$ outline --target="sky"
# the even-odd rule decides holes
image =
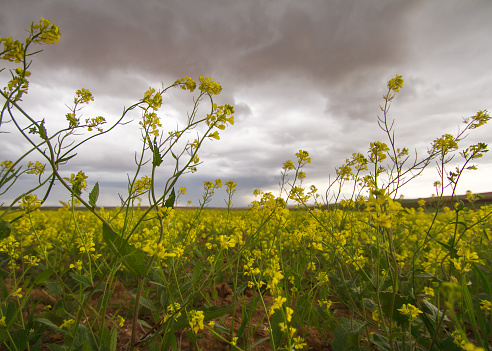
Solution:
[[[0,36],[23,39],[31,22],[37,22],[42,17],[50,20],[62,30],[60,44],[43,46],[43,51],[32,58],[29,94],[23,98],[23,108],[37,120],[45,119],[48,131],[66,126],[65,116],[77,89],[87,88],[96,100],[80,112],[83,119],[102,115],[109,122],[118,120],[124,107],[139,101],[147,89],[171,85],[177,78],[205,76],[219,82],[223,88],[215,103],[235,105],[235,124],[220,133],[220,140],[207,142],[199,154],[201,164],[196,173],[184,175],[177,185],[187,187],[187,194],[180,199],[181,206],[189,200],[196,206],[203,192],[203,180],[236,180],[238,187],[232,202],[236,208],[246,206],[254,199],[253,190],[258,188],[278,195],[282,164],[301,149],[309,152],[312,162],[305,167],[307,187],[314,183],[322,195],[338,167],[355,152],[367,153],[371,141],[387,142],[386,135],[376,124],[388,80],[400,74],[405,84],[393,101],[389,117],[394,120],[396,144],[424,156],[433,140],[446,133],[455,134],[464,126],[462,120],[486,109],[492,111],[492,38],[492,1],[420,0],[342,0],[145,0],[83,0],[0,0]],[[91,139],[61,171],[66,177],[83,169],[88,178],[89,189],[97,180],[101,190],[99,205],[118,205],[118,193],[124,195],[135,169],[134,154],[140,150],[139,114],[137,110],[123,121],[128,122],[100,138]],[[183,123],[192,107],[192,94],[173,89],[165,95],[159,115],[164,129]],[[475,162],[480,169],[463,175],[458,191],[491,192],[492,152]],[[438,174],[433,163],[425,173],[401,189],[406,198],[427,197],[433,193]],[[17,133],[1,134],[0,160],[11,159],[28,149],[26,143]],[[491,125],[474,130],[462,144],[492,141]],[[0,202],[12,201],[16,192],[35,183],[34,177],[25,175]],[[46,204],[55,204],[70,197],[58,185]],[[159,185],[170,176],[172,163],[165,163],[159,170]],[[227,193],[222,189],[217,191],[210,206],[223,206]],[[10,76],[7,70],[0,73],[1,83],[4,87]],[[201,113],[206,114],[209,108],[204,100]],[[7,68],[17,67],[1,62]]]

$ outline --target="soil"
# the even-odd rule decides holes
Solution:
[[[233,336],[223,334],[224,339],[229,339],[236,335],[242,323],[242,310],[257,296],[257,292],[247,289],[232,310],[224,317],[216,319],[216,323],[233,332]],[[243,339],[247,335],[249,347],[260,340],[269,337],[267,316],[261,303],[254,311],[243,335]],[[107,319],[113,318],[115,314],[125,315],[124,311],[131,308],[132,297],[128,289],[121,282],[115,281],[114,289],[106,314]],[[315,351],[326,351],[332,349],[325,340],[333,340],[333,333],[320,331],[313,327],[305,327],[299,329],[299,334],[303,336],[308,346],[307,349]],[[49,310],[57,301],[56,297],[48,293],[46,289],[40,288],[33,288],[30,293],[30,300],[34,308],[34,314],[38,315]],[[229,343],[222,341],[205,329],[198,332],[197,337],[198,350],[231,350]],[[217,293],[217,299],[213,301],[215,306],[220,307],[230,305],[234,302],[232,289],[224,282],[215,286]],[[118,342],[117,350],[129,350],[132,331],[132,320],[128,318],[118,332],[117,338]],[[179,350],[195,350],[186,332],[191,328],[176,331],[175,335]],[[47,329],[43,338],[43,344],[63,344],[63,335]],[[255,346],[254,350],[261,351],[268,351],[273,350],[268,339]],[[136,340],[140,339],[150,330],[140,325],[136,332]],[[94,294],[91,301],[91,305],[88,309],[96,307],[101,294]],[[350,314],[342,308],[337,310],[336,317],[348,316]],[[272,297],[266,294],[263,298],[267,307],[272,305]],[[154,324],[151,317],[143,315],[139,317],[150,325]],[[4,281],[7,287],[12,283],[6,279]],[[50,350],[43,346],[41,350]],[[238,343],[239,347],[244,339]]]

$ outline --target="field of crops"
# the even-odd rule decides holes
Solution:
[[[198,153],[203,143],[220,140],[219,132],[234,124],[234,107],[227,104],[219,106],[213,100],[223,87],[207,77],[181,77],[168,87],[157,90],[151,87],[111,125],[102,116],[82,120],[80,109],[94,99],[90,90],[79,88],[64,120],[65,126],[31,115],[21,107],[23,95],[28,94],[32,56],[40,52],[33,45],[58,43],[61,34],[58,27],[42,17],[38,24],[31,24],[25,42],[1,37],[0,59],[22,66],[0,71],[8,74],[6,86],[0,90],[2,101],[0,127],[17,134],[25,150],[0,165],[0,350],[32,351],[99,350],[375,350],[390,351],[425,350],[490,350],[492,341],[492,208],[477,194],[456,195],[457,186],[463,174],[477,169],[476,161],[488,151],[486,143],[466,144],[465,137],[492,119],[485,109],[466,119],[456,135],[445,134],[433,140],[424,156],[397,145],[389,108],[404,83],[399,74],[389,80],[377,122],[389,141],[372,141],[366,153],[355,153],[336,169],[328,189],[318,190],[315,185],[306,186],[305,166],[312,162],[309,153],[302,149],[280,167],[279,195],[255,189],[255,199],[247,209],[235,210],[232,201],[238,185],[234,180],[204,182],[203,195],[197,207],[184,209],[174,208],[178,199],[188,191],[177,183],[182,174],[196,172],[201,162]],[[69,165],[84,145],[125,124],[124,117],[135,108],[142,113],[137,128],[143,146],[135,154],[135,172],[128,176],[128,193],[120,194],[121,206],[110,211],[98,207],[99,182],[89,179],[83,171],[73,174]],[[438,176],[432,201],[418,201],[414,207],[403,207],[399,197],[401,188],[435,163]],[[179,122],[163,127],[158,115],[163,96],[171,87],[192,95],[192,107]],[[69,193],[69,199],[57,210],[42,209],[55,184]],[[206,209],[217,188],[225,187],[227,209]],[[198,108],[209,102],[208,114]],[[140,206],[144,197],[149,206]]]
[[[137,319],[136,344],[158,350],[164,344],[187,350],[193,343],[201,349],[228,349],[231,344],[242,350],[250,349],[267,350],[284,348],[295,349],[405,349],[411,345],[428,348],[432,342],[440,349],[457,349],[463,330],[469,340],[486,348],[490,340],[490,304],[492,207],[477,209],[446,209],[437,215],[425,211],[425,206],[404,211],[399,204],[383,197],[370,199],[365,211],[284,209],[281,203],[267,193],[249,210],[168,210],[162,238],[157,218],[138,224],[127,243],[121,243],[118,257],[112,247],[119,240],[109,228],[103,228],[98,219],[89,212],[67,210],[31,212],[13,225],[14,234],[0,243],[3,283],[0,290],[4,300],[1,335],[10,349],[24,349],[26,345],[47,344],[68,346],[95,349],[108,348],[117,341],[118,349],[129,342],[133,321]],[[118,231],[136,225],[144,210],[120,213],[101,209],[97,212]],[[379,207],[386,207],[391,221],[383,226],[377,226]],[[144,274],[147,282],[139,292],[136,278]],[[134,314],[136,303],[140,304],[137,318]]]

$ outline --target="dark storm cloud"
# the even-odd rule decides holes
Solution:
[[[62,37],[59,45],[45,47],[44,52],[36,57],[32,67],[31,92],[24,103],[43,118],[58,116],[61,124],[74,91],[81,87],[89,88],[95,96],[94,108],[83,110],[87,117],[97,113],[115,121],[123,107],[138,100],[150,85],[170,84],[180,76],[210,76],[222,84],[223,92],[217,99],[218,103],[232,103],[236,108],[236,124],[221,134],[221,140],[205,145],[200,156],[204,163],[198,173],[205,178],[240,179],[240,191],[251,193],[253,188],[271,188],[277,185],[281,164],[301,149],[309,150],[314,160],[307,173],[315,180],[326,180],[328,174],[354,152],[365,152],[370,142],[385,137],[376,124],[387,81],[396,74],[404,75],[405,85],[391,109],[391,118],[396,118],[399,139],[403,145],[425,152],[425,147],[436,137],[446,132],[454,133],[461,118],[490,107],[492,71],[489,64],[492,54],[488,49],[492,27],[488,17],[492,10],[491,1],[397,1],[253,0],[245,1],[213,0],[203,1],[181,0],[158,1],[108,0],[62,1],[58,0],[16,1],[0,0],[0,34],[22,38],[24,28],[41,16],[60,26]],[[81,153],[66,172],[88,169],[95,178],[100,174],[113,188],[126,182],[126,174],[131,172],[139,138],[138,125],[136,120]],[[164,97],[163,117],[167,126],[176,118],[182,121],[190,107],[190,97],[173,91]],[[198,190],[202,185],[202,178],[186,177],[188,187]],[[15,147],[15,140],[9,139],[7,145],[0,154],[4,160]],[[490,140],[490,133],[478,131],[482,141]],[[111,169],[118,180],[111,179]],[[119,149],[112,142],[121,142]],[[138,119],[138,114],[127,119]],[[490,157],[483,162],[491,163]]]
[[[141,3],[127,0],[70,2],[40,0],[34,3],[21,0],[14,3],[4,1],[5,14],[23,6],[22,16],[3,16],[2,30],[19,27],[19,23],[28,23],[40,14],[58,24],[62,31],[62,41],[59,48],[47,50],[40,60],[58,67],[68,67],[72,70],[83,70],[96,76],[118,70],[129,70],[156,75],[164,74],[177,75],[210,73],[225,71],[233,81],[244,83],[268,75],[272,77],[290,72],[294,75],[302,75],[326,84],[334,84],[362,71],[393,62],[405,55],[405,31],[417,2],[399,1],[382,1],[377,4],[353,1],[343,1],[330,5],[323,1],[296,2],[292,1],[252,1],[244,2],[216,1],[148,1]]]

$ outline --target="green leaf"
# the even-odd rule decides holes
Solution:
[[[394,341],[398,339],[402,339],[408,334],[405,332],[396,332],[389,335],[389,339],[390,341]]]
[[[36,275],[35,279],[34,280],[34,284],[38,285],[43,284],[44,284],[46,280],[50,278],[54,273],[54,270],[51,268],[49,268]]]
[[[29,336],[29,332],[27,330],[21,329],[15,331],[11,333],[11,338],[15,347],[15,349],[19,350],[23,350],[27,349],[27,341]]]
[[[69,160],[77,155],[78,154],[75,154],[73,155],[59,159],[56,162],[56,164],[66,163]]]
[[[35,321],[44,324],[60,334],[64,334],[66,332],[60,328],[49,320],[45,318],[36,318]]]
[[[149,351],[157,351],[161,350],[161,348],[159,344],[160,343],[154,342],[152,342],[149,346]]]
[[[423,298],[422,302],[423,304],[422,308],[423,312],[430,313],[430,318],[431,318],[433,322],[437,323],[440,318],[442,317],[442,313],[437,307],[427,300]],[[449,320],[446,315],[445,317],[444,315],[444,321],[449,321]]]
[[[170,208],[174,208],[175,198],[175,193],[174,188],[173,188],[170,195],[166,201],[165,202],[164,206]]]
[[[96,205],[96,202],[98,198],[99,194],[99,186],[98,182],[96,182],[92,190],[90,191],[89,196],[89,204],[93,209]]]
[[[392,350],[391,347],[386,338],[378,334],[373,334],[373,343],[377,346],[377,350],[391,351]]]
[[[453,248],[449,245],[442,242],[438,240],[434,240],[447,250],[449,251],[453,251]]]
[[[170,328],[167,332],[164,337],[163,344],[163,350],[169,350],[172,344],[172,350],[177,350],[177,345],[175,337],[173,325],[171,324]]]
[[[196,284],[201,277],[202,275],[202,265],[201,261],[196,261],[195,268],[194,266],[192,277],[192,284]]]
[[[111,341],[109,345],[109,351],[116,351],[116,344],[118,336],[118,330],[115,328],[114,327],[112,331],[111,329]]]
[[[220,334],[226,335],[230,335],[231,333],[230,329],[227,328],[221,325],[216,323],[215,325],[214,323],[214,327],[213,329]]]
[[[154,312],[158,310],[157,309],[153,303],[153,302],[142,296],[140,296],[139,303],[142,306]]]
[[[477,263],[473,263],[473,269],[475,274],[479,276],[481,281],[482,281],[484,288],[491,298],[492,298],[492,292],[491,285],[489,281],[485,276],[481,269],[475,264]]]
[[[145,263],[147,257],[142,251],[138,250],[132,245],[127,242],[120,237],[111,227],[104,223],[103,226],[103,238],[105,242],[108,246],[116,255],[120,255],[123,263],[127,269],[135,274],[140,277],[144,277],[147,271],[147,267]]]
[[[153,165],[157,167],[163,162],[162,156],[160,154],[159,149],[156,144],[155,146],[154,144],[153,153]]]
[[[4,220],[1,220],[0,223],[0,240],[2,240],[6,238],[10,235],[12,228],[11,230],[11,226],[9,222]]]
[[[349,336],[347,331],[339,325],[338,325],[334,333],[334,338],[333,342],[331,346],[333,351],[344,351],[349,349]]]
[[[152,329],[151,328],[153,327],[150,324],[143,320],[139,319],[137,319],[138,324],[139,324],[145,327],[146,328]]]
[[[359,350],[360,338],[360,334],[366,323],[362,323],[352,320],[346,318],[342,318],[334,333],[334,340],[332,344],[332,350],[336,351],[337,350]]]
[[[474,331],[476,339],[477,339],[479,346],[483,347],[482,335],[481,334],[478,329],[478,328],[474,311],[474,306],[472,300],[471,295],[469,291],[468,286],[464,285],[462,291],[463,289],[463,295],[466,307],[467,307],[467,313],[468,315]]]
[[[47,135],[47,131],[44,125],[44,119],[43,119],[40,124],[38,130],[39,134],[42,139],[46,140],[48,139]]]
[[[97,345],[95,344],[93,339],[90,333],[88,328],[84,325],[82,324],[78,324],[76,334],[74,340],[74,349],[84,350],[92,350],[97,349]]]
[[[283,337],[283,333],[280,328],[279,323],[282,323],[284,320],[282,313],[279,309],[276,309],[274,313],[271,317],[272,337],[275,347],[279,347],[281,345]]]
[[[87,287],[92,287],[93,285],[93,284],[90,278],[85,276],[76,274],[74,273],[70,273],[70,276],[75,280],[83,285]]]
[[[249,349],[250,350],[254,350],[257,346],[265,341],[270,339],[269,335],[268,337],[263,337],[265,338],[260,339],[253,344]]]

